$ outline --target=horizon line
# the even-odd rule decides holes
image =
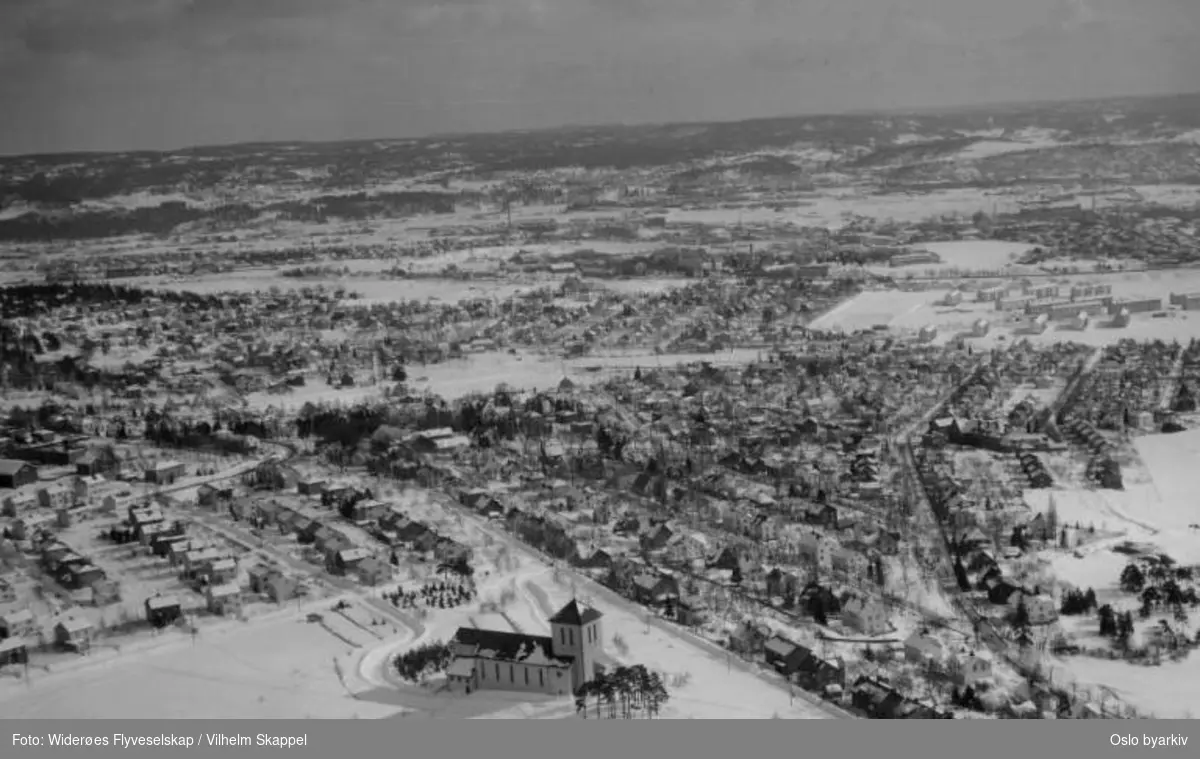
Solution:
[[[438,132],[406,137],[355,137],[339,139],[294,139],[258,140],[190,145],[168,148],[142,148],[95,150],[65,150],[53,152],[14,153],[0,153],[0,161],[39,159],[58,157],[90,157],[131,154],[155,154],[162,155],[235,148],[296,146],[324,146],[382,142],[430,141],[519,134],[544,134],[572,130],[595,129],[638,129],[711,125],[737,125],[764,121],[878,116],[962,114],[992,109],[1147,100],[1167,98],[1200,98],[1200,90],[1111,95],[1081,98],[1052,98],[1025,100],[983,100],[955,105],[922,105],[903,107],[845,109],[836,111],[805,113],[790,113],[741,119],[588,123],[561,123],[553,126],[485,131]]]

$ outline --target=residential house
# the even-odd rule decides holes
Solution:
[[[371,556],[370,552],[362,548],[357,547],[331,551],[327,560],[328,570],[343,575],[353,573],[359,564]]]
[[[648,574],[639,574],[633,578],[633,586],[634,598],[638,603],[649,606],[660,606],[678,600],[680,593],[678,583],[673,577]]]
[[[13,637],[0,639],[0,667],[27,664],[29,660],[27,645],[23,638]]]
[[[305,495],[312,495],[319,496],[324,493],[327,485],[326,480],[317,479],[303,479],[298,481],[297,488],[299,493]]]
[[[776,635],[767,640],[764,646],[764,656],[767,664],[773,667],[786,677],[790,678],[810,654],[807,648],[798,645],[780,636]]]
[[[39,508],[39,499],[36,491],[33,486],[25,486],[7,493],[2,500],[2,515],[8,517],[17,517]]]
[[[81,476],[92,476],[107,475],[116,471],[119,467],[120,463],[110,449],[97,449],[83,454],[76,462],[76,473]]]
[[[810,691],[823,692],[835,687],[844,689],[846,672],[844,664],[839,660],[832,660],[824,659],[814,654],[810,654],[803,659],[795,672],[794,677],[798,684]]]
[[[708,604],[701,597],[685,594],[679,598],[675,606],[676,612],[676,621],[686,627],[698,627],[707,623],[710,617],[710,612]]]
[[[95,629],[93,624],[85,618],[68,617],[59,621],[54,628],[55,643],[61,648],[79,653],[85,653],[89,650],[95,634]]]
[[[811,523],[825,528],[834,530],[838,529],[838,517],[839,513],[837,508],[830,504],[815,504],[806,512],[806,520]]]
[[[177,622],[183,615],[182,606],[179,600],[173,596],[157,595],[148,599],[144,602],[148,622],[154,627],[161,629]]]
[[[40,533],[51,530],[56,522],[56,515],[38,511],[16,519],[10,524],[9,530],[13,538],[17,540],[32,540]]]
[[[1027,611],[1029,620],[1032,625],[1047,625],[1058,621],[1058,608],[1051,597],[1044,595],[1034,595],[1019,591],[1012,594],[1009,599],[1008,604],[1014,612],[1023,602]]]
[[[38,469],[33,465],[24,461],[8,459],[0,459],[0,488],[15,489],[36,483],[38,478]]]
[[[959,686],[967,686],[992,677],[993,673],[993,659],[989,651],[979,651],[971,652],[964,656],[955,657],[953,661],[954,678]]]
[[[388,505],[380,501],[372,499],[365,499],[355,503],[351,508],[350,517],[351,521],[360,523],[376,521],[390,510]]]
[[[837,547],[837,543],[822,535],[814,533],[810,533],[801,536],[796,544],[797,551],[802,560],[813,564],[822,570],[828,571],[832,569],[834,551]]]
[[[766,642],[771,638],[771,632],[765,625],[757,624],[745,619],[729,635],[728,645],[731,650],[745,657],[753,657],[763,653]]]
[[[869,557],[858,550],[852,545],[848,544],[837,547],[833,552],[831,562],[833,570],[841,572],[848,577],[866,577],[870,575],[871,567],[871,561]]]
[[[38,629],[35,617],[30,609],[20,609],[5,612],[0,618],[0,640],[10,638],[23,638],[36,636]]]
[[[211,484],[205,483],[200,486],[197,491],[197,501],[199,505],[209,508],[217,508],[222,504],[232,500],[234,492],[232,488],[215,486]]]
[[[243,598],[241,590],[235,583],[228,582],[220,584],[211,584],[206,589],[206,605],[209,612],[228,617],[240,617],[243,606]]]
[[[51,510],[57,510],[71,508],[75,503],[75,490],[71,482],[60,480],[48,484],[38,490],[39,503],[44,508]]]
[[[881,635],[891,630],[890,616],[883,605],[872,599],[852,598],[843,605],[842,612],[842,618],[848,627],[866,636],[876,636]]]
[[[168,486],[185,476],[186,472],[184,463],[171,460],[154,462],[144,473],[145,482],[161,486]]]
[[[275,603],[280,604],[285,603],[296,596],[299,589],[298,583],[292,578],[277,570],[268,567],[261,566],[252,568],[249,572],[249,580],[251,592],[265,596]]]
[[[389,581],[392,576],[392,569],[390,564],[375,557],[368,557],[357,565],[354,569],[354,573],[365,586],[377,586]]]
[[[781,598],[794,597],[798,595],[802,587],[800,579],[793,573],[774,568],[765,576],[767,595],[771,597],[777,597]]]
[[[867,677],[861,677],[855,684],[852,690],[851,700],[854,707],[873,719],[895,719],[905,701],[904,697],[889,686],[875,679]]]

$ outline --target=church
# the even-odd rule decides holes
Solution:
[[[603,654],[602,614],[591,608],[582,609],[574,599],[550,618],[551,636],[537,636],[520,633],[460,627],[449,645],[453,658],[446,672],[452,689],[468,693],[483,689],[531,692],[558,696],[574,694],[582,685],[594,679],[599,667],[598,660]]]

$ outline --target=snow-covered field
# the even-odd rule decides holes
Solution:
[[[757,359],[763,352],[756,349],[737,349],[719,353],[657,355],[645,352],[631,352],[560,360],[556,358],[527,354],[514,355],[496,351],[476,354],[434,365],[409,367],[409,387],[418,392],[427,391],[449,398],[480,392],[491,392],[497,385],[506,384],[513,388],[530,390],[555,388],[565,376],[578,385],[587,385],[603,382],[616,373],[633,373],[637,367],[649,368],[705,361],[718,365],[746,363]],[[284,403],[294,403],[286,395]]]
[[[1151,339],[1187,341],[1200,335],[1200,314],[1172,310],[1163,318],[1154,318],[1148,313],[1134,314],[1128,327],[1114,329],[1108,316],[1096,316],[1086,329],[1079,330],[1065,322],[1052,323],[1044,333],[1028,334],[1028,319],[1014,320],[1014,314],[996,311],[991,303],[974,302],[974,290],[983,282],[1014,285],[1015,279],[1011,280],[975,280],[976,285],[963,288],[963,301],[955,306],[944,305],[944,299],[952,291],[948,288],[914,291],[893,290],[864,292],[840,304],[814,321],[813,328],[851,331],[885,325],[894,330],[911,333],[929,325],[938,328],[937,342],[945,342],[968,331],[978,319],[989,321],[990,333],[982,338],[971,337],[972,343],[981,347],[993,347],[1007,340],[1027,339],[1034,343],[1076,342],[1097,346],[1107,345],[1122,339],[1146,340]],[[1082,274],[1043,279],[1047,283],[1058,284],[1065,291],[1074,283],[1100,282],[1112,285],[1114,298],[1160,297],[1166,309],[1170,293],[1200,289],[1200,271],[1181,270],[1169,272],[1128,272],[1103,276]]]
[[[1114,592],[1128,557],[1109,549],[1119,540],[1155,546],[1181,564],[1200,564],[1200,534],[1188,526],[1200,522],[1200,507],[1193,495],[1200,490],[1200,429],[1180,433],[1139,437],[1134,442],[1148,478],[1139,483],[1141,472],[1134,471],[1124,491],[1054,490],[1053,497],[1061,522],[1091,524],[1110,537],[1082,550],[1082,558],[1060,553],[1050,564],[1055,577],[1078,588],[1092,587],[1100,594]],[[1195,652],[1181,662],[1165,661],[1159,668],[1086,657],[1070,657],[1054,664],[1080,683],[1107,686],[1121,699],[1160,718],[1191,718],[1200,711],[1200,657]],[[1037,510],[1044,510],[1051,491],[1039,491],[1026,497]]]
[[[977,240],[973,241],[956,241],[925,243],[915,247],[937,253],[943,262],[932,268],[954,268],[970,270],[999,270],[1011,265],[1025,253],[1033,247],[1027,244],[990,240]]]
[[[96,719],[135,717],[149,719],[201,718],[383,718],[399,712],[399,706],[354,698],[339,678],[338,667],[344,671],[352,665],[354,650],[316,624],[307,624],[299,610],[279,620],[202,633],[194,642],[187,635],[173,631],[163,634],[177,638],[149,652],[91,663],[82,659],[77,666],[47,673],[33,669],[29,685],[14,678],[0,680],[0,712],[11,718]]]

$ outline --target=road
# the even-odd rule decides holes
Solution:
[[[944,587],[955,589],[947,594],[951,603],[961,618],[969,621],[974,630],[992,626],[990,621],[976,610],[962,592],[958,591],[949,548],[949,540],[941,520],[937,518],[918,472],[911,439],[921,432],[941,409],[940,403],[923,418],[896,438],[894,442],[900,452],[900,460],[906,471],[906,476],[915,486],[909,489],[914,499],[913,517],[917,522],[919,533],[940,536],[939,559],[942,565],[939,569],[939,579],[955,580],[953,584],[948,581]],[[1006,662],[1022,675],[1033,674],[1028,666],[1013,655],[1007,643],[997,636],[983,635],[979,638],[994,655]],[[1084,381],[1087,375],[1096,368],[1102,356],[1102,349],[1097,349],[1085,360],[1080,371],[1070,384]],[[1057,413],[1066,394],[1071,386],[1052,404],[1052,409]]]

